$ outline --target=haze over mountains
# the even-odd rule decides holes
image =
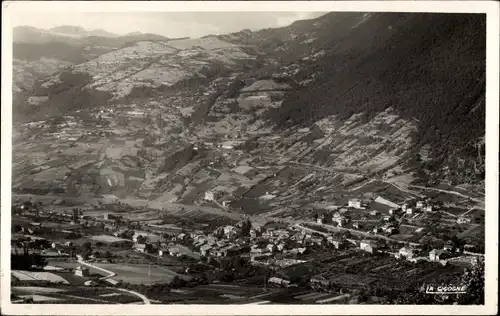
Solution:
[[[485,50],[485,15],[373,13],[329,13],[316,19],[298,21],[286,27],[256,31],[244,30],[236,33],[192,39],[169,39],[159,35],[137,33],[120,36],[101,30],[88,31],[78,27],[63,26],[48,30],[20,27],[14,31],[14,117],[18,124],[43,120],[47,125],[62,126],[61,117],[97,113],[102,110],[115,110],[107,122],[116,130],[131,126],[123,125],[117,109],[124,107],[147,113],[149,123],[137,129],[151,137],[151,146],[137,144],[139,152],[157,150],[173,137],[194,143],[207,142],[208,135],[223,137],[234,134],[236,138],[246,138],[240,149],[252,156],[262,156],[268,151],[279,156],[278,164],[291,161],[332,170],[344,170],[359,175],[358,182],[373,178],[407,185],[415,181],[421,183],[482,184],[484,180]],[[162,174],[174,174],[176,170],[198,159],[190,153],[183,152],[175,157],[176,163],[156,161],[148,155],[133,158],[141,188],[148,187],[161,197],[162,181],[156,178]],[[92,168],[110,171],[106,164],[128,165],[129,154],[103,156],[95,149],[85,161],[96,160]],[[130,195],[139,194],[122,181],[118,188],[101,189],[109,185],[103,180],[100,191]],[[267,150],[259,141],[265,139],[264,132],[278,137],[266,141]],[[73,151],[63,142],[53,150]],[[56,187],[73,178],[62,175]],[[162,122],[154,120],[155,115],[162,115]],[[309,189],[329,184],[319,182]],[[24,166],[17,175],[27,174]],[[81,127],[83,134],[92,127]],[[18,187],[28,186],[19,180]]]
[[[118,37],[119,35],[106,31],[102,29],[86,30],[84,28],[77,26],[71,26],[66,25],[45,29],[47,30],[28,26],[19,26],[14,28],[13,37],[15,42],[38,42],[61,40],[70,40],[66,38],[83,38],[91,36],[110,37]]]

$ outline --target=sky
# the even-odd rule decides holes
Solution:
[[[325,13],[319,12],[243,12],[238,12],[120,12],[114,13],[106,12],[56,13],[49,13],[39,14],[26,12],[12,18],[13,26],[27,25],[43,29],[47,29],[57,26],[65,25],[80,26],[88,30],[101,29],[120,35],[135,32],[160,34],[169,37],[198,37],[211,34],[222,34],[240,31],[244,29],[256,30],[267,28],[286,26],[297,20],[315,18]]]

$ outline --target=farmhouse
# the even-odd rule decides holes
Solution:
[[[325,221],[325,216],[322,214],[318,216],[317,221],[318,224],[323,224]]]
[[[286,244],[282,242],[278,244],[277,245],[277,250],[280,251],[284,251],[286,247]]]
[[[394,234],[399,230],[393,226],[385,226],[387,227],[383,227],[384,232],[388,233],[390,235]]]
[[[469,217],[461,217],[457,219],[457,223],[459,224],[463,224],[470,223],[472,219]]]
[[[271,243],[267,245],[266,248],[267,250],[271,252],[275,252],[277,249],[276,245],[275,244],[271,244]]]
[[[143,244],[135,243],[133,247],[134,250],[141,252],[145,252],[146,246],[146,244]]]
[[[258,246],[254,245],[250,250],[250,254],[252,255],[256,255],[264,253],[268,251],[267,249],[263,248],[259,248]]]
[[[376,242],[369,240],[364,240],[360,242],[360,249],[373,254],[374,253],[377,251],[378,246]]]
[[[239,229],[236,228],[236,227],[229,225],[224,227],[224,234],[226,237],[226,238],[230,239],[234,238],[238,235]]]
[[[389,211],[389,215],[395,215],[399,213],[399,209],[390,209]]]
[[[424,210],[427,212],[432,212],[434,211],[434,207],[431,205],[427,205]]]
[[[443,249],[446,250],[451,251],[453,249],[453,245],[449,243],[448,243],[444,245]]]
[[[337,223],[339,225],[337,226],[342,226],[348,223],[348,219],[344,216],[340,215],[339,213],[335,213],[332,219],[332,221]]]
[[[208,201],[212,201],[216,200],[217,196],[217,193],[212,191],[209,191],[205,193],[205,195],[204,199]]]
[[[294,248],[287,252],[289,253],[297,255],[298,254],[303,254],[307,252],[307,247],[302,247],[298,248]]]
[[[75,270],[75,275],[77,276],[84,277],[88,277],[89,275],[89,269],[86,267],[82,267],[80,264]]]
[[[354,208],[361,209],[362,207],[361,201],[358,199],[350,199],[348,202],[348,206]]]
[[[204,245],[200,247],[200,253],[202,256],[206,256],[209,255],[209,251],[214,247],[211,245],[207,245],[209,244],[205,245]]]
[[[433,249],[433,250],[429,252],[429,259],[432,261],[437,261],[441,260],[441,258],[446,252],[444,250],[440,249]]]
[[[400,249],[398,255],[399,253],[399,257],[408,259],[412,259],[415,253],[414,254],[414,249],[405,247],[404,247]]]
[[[160,239],[160,236],[143,231],[136,231],[133,236],[132,239],[134,242],[140,242],[139,238],[140,239],[142,239],[138,236],[142,236],[142,238],[143,240],[151,242],[151,243],[156,242]]]
[[[336,238],[332,236],[331,236],[327,238],[328,243],[332,245],[337,249],[343,249],[345,246],[345,242],[343,240]]]
[[[250,232],[250,237],[253,239],[257,238],[260,234],[257,230],[253,229],[251,229]]]
[[[162,248],[158,250],[158,254],[161,258],[162,257],[166,255],[169,254],[168,249],[164,247],[162,247]]]
[[[185,233],[180,233],[176,238],[176,240],[181,241],[185,241],[188,237],[189,236]]]

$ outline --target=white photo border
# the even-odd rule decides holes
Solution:
[[[1,120],[1,242],[1,313],[8,315],[263,315],[327,315],[348,314],[371,315],[377,314],[390,315],[406,314],[477,315],[496,314],[498,310],[498,174],[498,161],[499,76],[499,3],[491,1],[237,1],[6,1],[2,3],[2,95]],[[14,304],[10,303],[10,247],[11,215],[12,107],[12,37],[11,16],[28,11],[40,13],[46,12],[144,12],[167,11],[299,11],[322,12],[330,11],[363,12],[425,12],[482,13],[487,15],[486,114],[486,182],[485,273],[485,305],[472,306],[454,305],[267,305],[239,305],[237,309],[232,305],[120,305]]]

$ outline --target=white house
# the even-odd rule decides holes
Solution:
[[[453,249],[453,245],[448,243],[449,244],[445,244],[443,248],[445,250],[451,251]]]
[[[412,259],[415,253],[414,249],[405,247],[404,247],[399,250],[399,255],[407,259]]]
[[[77,276],[84,277],[88,277],[89,275],[89,268],[80,266],[78,266],[75,270],[75,275]]]
[[[137,244],[134,244],[133,248],[137,251],[141,252],[145,252],[146,250],[146,244],[141,244],[135,243]]]
[[[209,252],[213,247],[213,246],[206,244],[208,245],[204,245],[200,247],[200,253],[202,256],[206,256],[210,253]]]
[[[235,232],[236,228],[236,227],[229,225],[228,225],[224,227],[224,235],[228,236],[233,232]]]
[[[460,224],[470,223],[471,222],[471,218],[467,217],[461,217],[457,219],[457,223]]]
[[[185,233],[181,233],[176,237],[176,241],[177,240],[183,241],[187,239],[188,235]]]
[[[284,251],[286,247],[285,243],[281,242],[283,243],[279,243],[277,246],[277,250],[280,251]]]
[[[275,252],[277,248],[275,244],[269,244],[266,246],[267,250],[269,250],[271,252]]]
[[[237,238],[238,234],[237,231],[233,230],[229,232],[228,233],[226,236],[228,239],[233,239]]]
[[[360,242],[360,249],[373,254],[377,250],[378,246],[374,241],[368,240],[364,240]]]
[[[216,198],[217,194],[215,192],[209,191],[207,192],[205,192],[205,196],[204,199],[208,201],[214,201]]]
[[[350,199],[348,202],[348,206],[354,208],[360,209],[362,208],[362,204],[360,200],[358,199]]]
[[[410,215],[413,214],[413,209],[411,208],[406,208],[405,212],[407,212],[405,213]]]
[[[327,238],[328,243],[332,244],[336,249],[340,249],[344,248],[345,244],[345,242],[343,240],[336,238],[332,236],[331,236]]]
[[[397,232],[397,228],[393,227],[394,226],[390,226],[385,228],[384,227],[384,231],[390,235],[391,235]]]
[[[250,232],[250,236],[253,240],[253,238],[257,238],[259,234],[258,234],[257,230],[253,229],[251,229]]]
[[[337,223],[339,225],[337,226],[342,226],[348,223],[348,219],[344,216],[337,212],[333,215],[332,221]]]
[[[323,224],[324,222],[325,216],[321,214],[321,215],[318,216],[317,221],[318,224]]]
[[[433,249],[433,250],[429,252],[429,259],[432,261],[438,261],[442,259],[440,259],[446,252],[444,250],[440,249]]]
[[[417,201],[416,204],[416,208],[420,208],[420,209],[424,208],[425,204],[424,201]]]

